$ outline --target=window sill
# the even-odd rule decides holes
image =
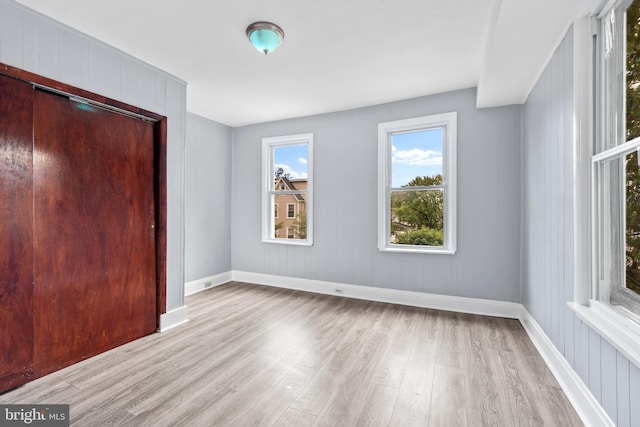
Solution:
[[[424,248],[413,246],[386,246],[378,249],[382,252],[386,252],[409,253],[430,254],[441,255],[455,255],[455,250],[432,248]]]
[[[610,343],[615,348],[637,366],[640,366],[640,326],[616,310],[598,301],[590,300],[588,307],[574,302],[567,303],[570,309],[574,311],[578,317]]]
[[[308,247],[313,245],[313,241],[304,240],[290,239],[286,239],[282,238],[284,239],[263,239],[262,242],[265,243],[281,244],[285,245],[302,246],[306,246]]]

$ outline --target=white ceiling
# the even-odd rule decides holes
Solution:
[[[349,109],[458,89],[478,87],[478,107],[482,107],[522,103],[574,17],[583,12],[585,0],[238,0],[17,0],[25,5],[118,48],[188,82],[187,109],[191,112],[233,127],[255,123]],[[257,20],[273,21],[285,29],[285,41],[278,50],[267,56],[254,49],[246,38],[245,27]]]

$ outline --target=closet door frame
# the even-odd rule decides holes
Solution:
[[[141,117],[153,122],[154,176],[155,219],[156,265],[156,327],[159,331],[161,315],[166,313],[166,228],[167,206],[166,175],[167,161],[166,157],[167,117],[134,106],[39,75],[4,64],[0,63],[0,74],[23,81],[43,89],[81,99],[102,107]]]

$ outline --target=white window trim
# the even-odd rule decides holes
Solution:
[[[286,218],[289,219],[295,219],[296,213],[295,214],[296,209],[295,207],[295,203],[287,203],[287,213]],[[290,209],[288,209],[292,206],[293,208],[293,216],[291,216],[289,215]]]
[[[283,136],[262,138],[262,243],[270,243],[303,246],[313,246],[313,240],[313,133],[306,133]],[[303,190],[306,194],[307,238],[303,240],[299,239],[275,238],[273,234],[274,225],[272,219],[274,214],[271,199],[271,189],[274,185],[273,166],[274,162],[273,155],[273,147],[284,146],[302,145],[306,143],[308,148],[307,181],[307,188]],[[296,192],[285,191],[280,194],[296,194]]]
[[[596,300],[590,300],[588,305],[583,305],[573,302],[568,303],[568,306],[575,312],[577,316],[611,344],[615,348],[637,366],[640,366],[640,326],[617,310],[613,309],[608,305]]]
[[[456,209],[457,189],[456,185],[457,177],[456,165],[457,151],[457,112],[449,112],[440,114],[394,121],[379,123],[378,128],[378,245],[379,251],[441,254],[455,255],[457,238],[456,233],[457,214]],[[437,127],[446,127],[444,144],[443,185],[446,189],[444,207],[444,247],[436,247],[413,245],[393,245],[389,243],[390,231],[390,221],[388,220],[390,211],[388,191],[391,184],[391,134],[398,132],[406,132],[415,131]]]
[[[585,17],[574,21],[574,120],[574,172],[573,177],[574,202],[574,299],[566,305],[584,322],[633,363],[640,367],[640,325],[610,306],[591,298],[597,291],[595,280],[597,276],[596,266],[592,258],[597,252],[596,243],[592,236],[596,235],[596,227],[593,204],[595,187],[592,156],[594,135],[593,128],[594,107],[592,102],[593,98],[593,48],[592,44],[595,26],[594,17]]]

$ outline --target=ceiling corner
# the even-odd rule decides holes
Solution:
[[[477,108],[483,108],[524,103],[555,51],[562,41],[575,18],[585,12],[584,2],[577,0],[558,2],[554,0],[539,0],[535,2],[522,2],[518,0],[496,0],[491,33],[487,37],[482,66],[478,83]]]

